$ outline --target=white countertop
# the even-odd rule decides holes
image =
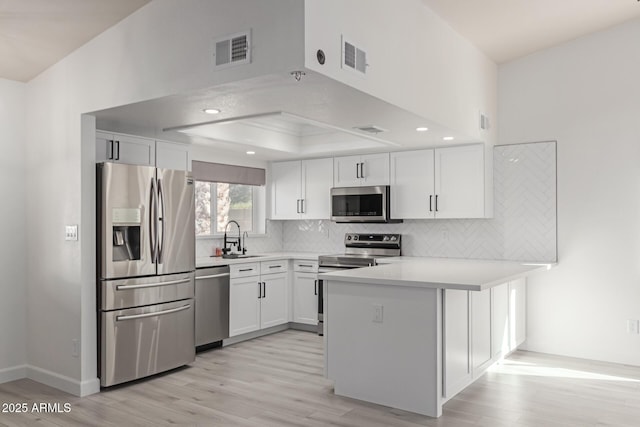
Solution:
[[[317,260],[320,254],[316,253],[302,252],[274,252],[270,253],[263,253],[259,254],[247,253],[252,257],[236,258],[208,257],[200,257],[196,258],[196,268],[202,268],[220,266],[242,263],[266,261],[282,259],[292,259]]]
[[[533,272],[548,269],[555,264],[526,263],[507,261],[496,261],[417,257],[395,257],[391,258],[378,259],[380,265],[369,267],[318,274],[320,279],[331,281],[341,281],[368,284],[468,290],[473,291],[481,291],[525,276]]]

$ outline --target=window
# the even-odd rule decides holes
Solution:
[[[196,211],[195,209],[196,221],[195,227],[197,236],[209,236],[224,233],[225,227],[230,220],[234,220],[239,223],[242,231],[257,233],[265,232],[261,228],[258,220],[260,216],[256,209],[259,204],[259,187],[241,184],[215,183],[196,181],[195,189]]]

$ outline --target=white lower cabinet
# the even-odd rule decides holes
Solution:
[[[318,309],[318,292],[317,273],[294,272],[294,286],[293,290],[294,296],[294,316],[293,321],[298,323],[314,325],[317,325]]]
[[[250,276],[252,277],[232,278],[230,281],[230,318],[229,325],[231,337],[245,333],[259,330],[261,321],[260,310],[261,301],[260,297],[261,293],[261,284],[259,280],[259,276]]]
[[[488,367],[516,349],[526,338],[526,278],[516,280],[482,291],[445,290],[443,305],[443,342],[444,350],[442,395],[446,399],[451,398],[485,372]]]
[[[287,294],[287,273],[277,273],[262,275],[261,278],[263,289],[262,297],[260,299],[260,328],[262,329],[286,323],[288,322],[288,312],[287,307],[288,303]]]
[[[230,338],[235,336],[286,323],[288,322],[289,309],[287,270],[288,260],[266,261],[258,263],[235,264],[230,267]],[[261,270],[267,274],[260,274]]]

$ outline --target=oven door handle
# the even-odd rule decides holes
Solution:
[[[165,282],[157,283],[144,284],[132,285],[117,285],[116,288],[117,291],[123,290],[140,289],[147,288],[165,286],[191,282],[189,281],[192,279],[184,279],[180,280],[177,280]]]
[[[141,314],[135,315],[130,315],[116,316],[116,321],[122,321],[133,320],[159,316],[174,313],[186,310],[191,308],[191,304],[187,304],[187,305],[180,307],[175,308],[161,311]]]

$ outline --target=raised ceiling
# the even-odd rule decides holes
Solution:
[[[149,2],[151,0],[0,0],[0,77],[17,81],[27,82],[91,39]]]
[[[605,29],[635,18],[640,18],[640,2],[635,0],[444,0],[422,0],[424,4],[446,21],[459,33],[497,63],[503,63],[593,32]]]

